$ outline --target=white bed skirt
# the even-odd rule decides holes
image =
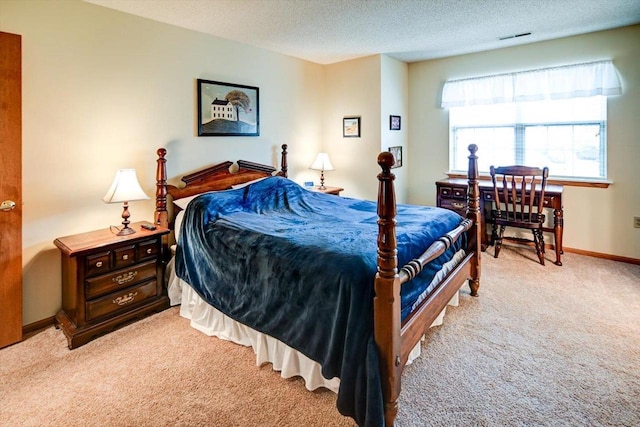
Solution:
[[[190,320],[191,326],[207,335],[234,342],[241,345],[252,347],[256,357],[256,364],[260,366],[265,363],[271,363],[275,371],[279,371],[284,379],[296,376],[303,377],[307,390],[314,390],[320,387],[324,387],[337,393],[340,382],[339,378],[328,379],[323,377],[320,364],[276,339],[253,329],[232,319],[211,306],[198,295],[189,284],[175,276],[174,261],[173,257],[167,267],[166,273],[168,293],[172,306],[181,304],[180,315]],[[410,354],[408,364],[420,356],[421,343],[418,343]],[[445,308],[431,326],[436,326],[442,324],[446,309]],[[448,304],[458,306],[458,294],[457,292]]]

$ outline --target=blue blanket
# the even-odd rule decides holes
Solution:
[[[176,272],[207,302],[233,319],[271,336],[298,350],[321,365],[325,378],[339,377],[341,381],[337,402],[339,412],[355,419],[359,425],[384,425],[378,353],[373,336],[373,281],[377,268],[377,222],[376,203],[312,192],[285,178],[271,177],[241,189],[203,194],[192,201],[186,209],[176,254]],[[453,212],[439,208],[398,205],[397,228],[399,266],[419,256],[429,245],[461,222],[462,218]],[[457,243],[402,289],[403,318],[410,312],[411,306],[429,283],[431,278],[464,242]]]

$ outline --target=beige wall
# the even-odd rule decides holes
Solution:
[[[105,205],[101,200],[118,168],[135,167],[143,189],[152,197],[155,191],[155,150],[166,146],[169,175],[174,176],[209,164],[241,158],[276,165],[279,146],[284,142],[290,145],[289,171],[292,178],[299,181],[316,176],[308,168],[322,143],[323,68],[319,65],[125,14],[79,1],[0,0],[0,31],[23,35],[23,242],[24,323],[28,324],[54,315],[61,305],[60,257],[52,242],[57,237],[119,224],[122,207],[117,205]],[[196,78],[201,78],[260,87],[260,137],[197,137],[195,131],[196,97]],[[131,203],[131,221],[152,219],[153,200]]]
[[[390,146],[401,146],[403,151],[403,166],[392,170],[395,176],[396,202],[401,203],[406,203],[408,198],[407,190],[408,170],[406,160],[410,154],[410,147],[408,143],[408,102],[409,98],[408,87],[408,64],[383,55],[381,55],[381,116],[380,120],[381,128],[381,151],[387,151]],[[390,115],[401,115],[401,131],[390,131]]]
[[[376,176],[379,172],[377,157],[381,149],[381,130],[380,126],[381,108],[381,61],[379,55],[375,55],[325,66],[325,95],[326,105],[324,119],[324,148],[329,154],[336,171],[325,172],[325,185],[345,187],[345,196],[375,200],[377,196],[377,183]],[[343,137],[342,128],[342,119],[349,116],[361,116],[361,138]]]
[[[406,126],[408,115],[408,64],[382,55],[375,55],[325,66],[326,101],[324,124],[324,149],[328,152],[336,170],[325,173],[327,185],[345,187],[344,196],[376,200],[378,181],[376,177],[380,171],[377,161],[378,154],[392,146],[403,146],[405,157],[408,152],[408,134]],[[348,116],[361,116],[361,138],[344,138],[342,132],[342,119]],[[407,201],[406,182],[409,168],[405,167],[393,169],[396,179],[397,201],[403,203]],[[401,131],[389,131],[389,118],[392,114],[401,116],[404,121]]]
[[[608,189],[565,187],[565,221],[564,246],[571,248],[626,257],[640,258],[640,229],[633,228],[633,216],[640,216],[640,145],[637,126],[640,112],[640,25],[579,36],[479,53],[409,64],[409,134],[410,146],[408,191],[412,203],[435,204],[435,181],[444,178],[448,167],[448,112],[439,108],[442,85],[448,79],[471,77],[612,58],[623,82],[623,95],[608,98],[608,174],[613,183]]]

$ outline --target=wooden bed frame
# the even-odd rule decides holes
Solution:
[[[377,158],[382,171],[378,176],[379,183],[378,198],[378,271],[374,279],[375,292],[374,305],[374,333],[380,356],[380,365],[386,426],[393,426],[398,410],[398,400],[401,388],[401,374],[411,351],[458,290],[468,280],[472,296],[477,296],[480,282],[481,264],[481,236],[476,145],[470,145],[468,176],[468,210],[465,221],[457,228],[438,240],[420,256],[399,269],[397,257],[396,222],[396,208],[394,182],[395,176],[390,172],[394,161],[391,153],[382,151]],[[181,188],[167,184],[166,149],[158,149],[155,223],[163,227],[172,228],[167,207],[167,195],[171,196],[174,200],[208,191],[229,189],[233,185],[272,175],[277,171],[274,167],[241,160],[237,161],[238,171],[233,173],[229,170],[233,163],[229,161],[186,175],[181,179],[186,185]],[[400,287],[417,275],[427,263],[441,255],[461,234],[467,232],[467,256],[441,282],[423,302],[401,324],[401,308]],[[287,144],[282,146],[281,169],[276,175],[287,177]]]

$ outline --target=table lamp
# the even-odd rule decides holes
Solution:
[[[149,199],[140,186],[138,182],[135,169],[119,169],[116,174],[112,184],[108,191],[103,198],[104,203],[118,203],[123,202],[123,211],[122,215],[123,221],[123,228],[117,233],[118,237],[135,233],[135,230],[129,228],[129,220],[130,214],[128,210],[128,202],[133,201]]]
[[[327,153],[321,152],[317,156],[315,160],[310,167],[310,169],[315,170],[321,170],[320,185],[319,189],[327,189],[324,185],[324,171],[335,170],[331,162]]]

